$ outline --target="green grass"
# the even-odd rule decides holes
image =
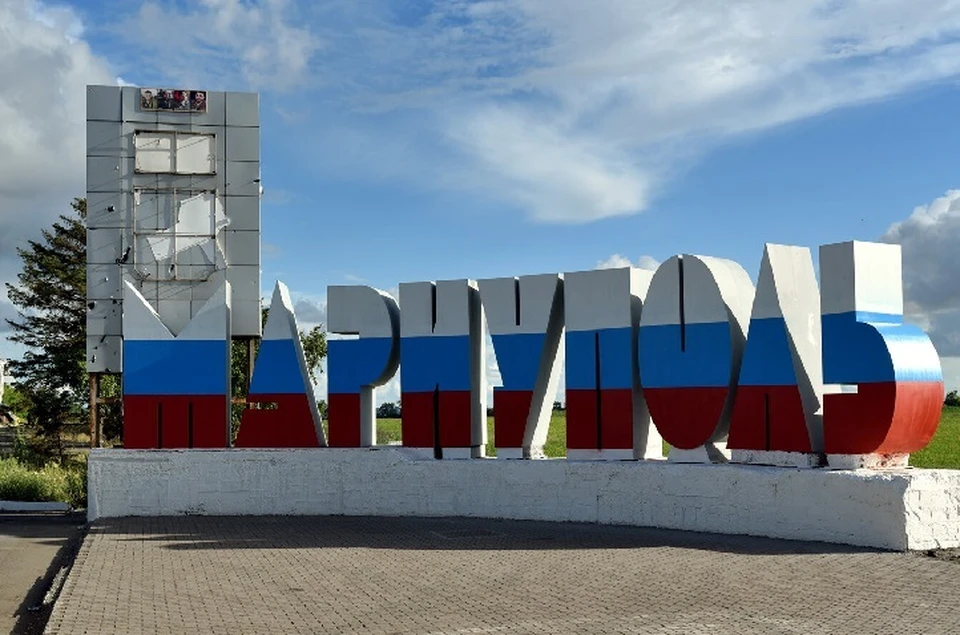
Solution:
[[[52,463],[41,469],[34,469],[21,464],[14,458],[0,459],[0,500],[27,502],[65,502],[75,508],[86,507],[86,462],[82,461],[65,468]]]
[[[911,455],[909,465],[926,468],[941,468],[960,469],[960,407],[949,407],[944,407],[939,428],[929,445],[922,450]],[[553,412],[551,418],[545,450],[547,456],[553,458],[566,456],[565,439],[565,431],[566,425],[564,412]],[[401,438],[401,419],[377,419],[377,440],[379,444],[399,443]],[[495,456],[495,449],[493,445],[493,418],[488,416],[488,442],[486,448],[486,456]],[[664,454],[670,447],[664,442]]]
[[[943,410],[939,427],[929,445],[924,449],[912,454],[910,458],[910,464],[917,467],[930,468],[947,468],[956,469],[960,468],[960,407],[945,406]]]
[[[552,415],[545,447],[545,452],[548,457],[564,457],[566,453],[565,440],[565,414],[561,412],[553,412]],[[401,442],[401,419],[377,419],[377,443],[383,445]],[[496,451],[494,445],[494,425],[492,417],[487,417],[487,435],[486,456],[496,456]]]

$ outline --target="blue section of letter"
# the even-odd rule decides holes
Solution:
[[[748,334],[748,339],[743,357],[739,384],[743,386],[789,386],[797,383],[786,325],[783,318],[751,319]]]
[[[850,312],[822,316],[822,330],[824,383],[847,384],[916,381],[922,382],[943,381],[939,359],[926,333],[914,326],[902,324],[902,317],[894,315]]]
[[[732,365],[732,342],[729,322],[693,323],[685,326],[685,346],[681,351],[681,325],[665,325],[641,326],[639,334],[639,362],[641,382],[644,387],[659,388],[725,387],[730,384]]]
[[[124,360],[123,395],[220,395],[227,393],[228,368],[228,342],[220,340],[125,340],[124,345]]]
[[[250,387],[250,394],[305,394],[307,382],[303,375],[294,341],[289,339],[262,340],[256,359],[256,363]]]
[[[498,366],[501,376],[504,390],[517,390],[530,391],[534,390],[538,374],[540,362],[546,337],[541,332],[531,334],[515,334],[493,335],[492,339]]]
[[[366,338],[328,341],[328,393],[333,394],[358,394],[362,387],[372,385],[382,376],[392,353],[393,339],[388,337]]]
[[[567,389],[596,389],[596,350],[599,342],[600,360],[600,380],[602,389],[629,389],[633,387],[634,367],[635,359],[633,351],[634,344],[632,327],[582,331],[567,331],[566,336],[566,360],[565,379]]]
[[[401,383],[403,392],[431,392],[439,386],[440,390],[449,391],[469,391],[471,387],[471,344],[469,335],[457,335],[455,336],[425,336],[401,338]]]

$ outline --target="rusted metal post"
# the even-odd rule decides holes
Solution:
[[[101,448],[101,441],[99,417],[99,406],[100,400],[99,396],[100,378],[99,374],[95,373],[89,374],[90,394],[90,448]]]
[[[255,356],[255,338],[249,338],[247,341],[247,368],[245,392],[249,396],[250,387],[252,380],[254,370]]]

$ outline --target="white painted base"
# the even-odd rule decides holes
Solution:
[[[668,461],[676,463],[699,463],[703,464],[712,463],[725,463],[729,461],[731,457],[730,453],[726,447],[726,442],[708,444],[692,449],[684,449],[671,447],[667,456]]]
[[[512,460],[527,459],[542,459],[546,458],[543,446],[532,446],[529,448],[496,448],[495,458]]]
[[[480,446],[478,447],[470,447],[442,448],[442,458],[446,460],[459,460],[479,458],[485,457],[485,447]]]
[[[595,449],[568,449],[567,451],[566,460],[573,461],[596,461],[601,459],[600,451]]]
[[[613,449],[601,449],[599,452],[599,460],[614,461],[635,460],[635,455],[633,450]]]
[[[812,453],[772,451],[748,450],[732,450],[730,462],[746,464],[804,468],[820,467],[822,459],[820,455]]]
[[[33,502],[11,501],[4,501],[0,500],[0,512],[63,512],[70,511],[71,508],[69,504],[61,502]]]
[[[92,449],[89,458],[89,518],[191,514],[218,515],[314,515],[455,516],[606,523],[832,542],[898,550],[960,547],[960,470],[861,470],[797,469],[739,465],[676,464],[665,461],[582,462],[559,459],[516,461],[479,460],[443,461],[417,459],[409,449],[220,450],[150,451]]]
[[[842,454],[827,454],[827,463],[829,468],[845,470],[867,468],[867,469],[886,468],[904,468],[908,466],[909,454],[864,454],[860,455]]]

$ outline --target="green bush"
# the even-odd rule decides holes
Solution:
[[[86,507],[86,462],[82,461],[66,467],[51,463],[41,469],[33,469],[20,463],[16,458],[0,459],[0,500],[8,500],[26,502],[65,502],[76,508]]]

